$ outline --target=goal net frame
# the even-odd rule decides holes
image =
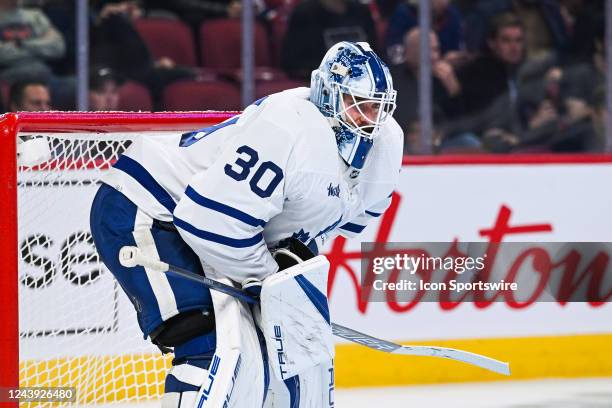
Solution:
[[[19,368],[20,329],[19,324],[19,271],[20,257],[18,237],[19,230],[18,185],[17,138],[20,133],[62,134],[73,133],[86,134],[123,133],[133,133],[134,137],[145,137],[148,131],[190,131],[216,124],[240,112],[229,112],[206,111],[204,112],[165,112],[151,113],[129,112],[23,112],[0,115],[0,271],[0,388],[16,388],[20,385]],[[18,406],[12,403],[5,406]],[[31,168],[27,171],[38,171]]]

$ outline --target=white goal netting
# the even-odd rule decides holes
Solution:
[[[49,146],[49,156],[37,166],[18,168],[19,350],[19,379],[21,387],[76,387],[76,405],[158,398],[163,389],[163,380],[170,363],[170,357],[162,357],[158,349],[143,339],[131,304],[111,275],[98,258],[89,229],[90,204],[99,185],[100,177],[127,147],[136,133],[20,133],[19,137],[42,136]]]

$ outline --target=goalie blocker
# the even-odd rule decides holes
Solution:
[[[334,405],[333,393],[335,388],[333,360],[334,354],[334,344],[327,297],[327,281],[330,262],[323,256],[315,256],[306,246],[296,239],[289,239],[285,247],[272,252],[280,271],[263,281],[260,301],[261,315],[258,324],[262,328],[266,342],[269,364],[274,374],[270,385],[265,407],[325,407]]]

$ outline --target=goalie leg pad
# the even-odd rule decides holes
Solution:
[[[268,374],[267,364],[254,321],[251,306],[237,299],[219,292],[211,291],[216,319],[216,348],[209,367],[208,375],[196,397],[196,406],[201,408],[212,407],[231,407],[242,408],[261,407],[264,401]],[[206,269],[206,275],[224,283],[231,284],[230,280],[218,274],[213,270]]]
[[[175,365],[170,371],[166,379],[165,393],[162,400],[162,408],[215,408],[228,407],[243,408],[262,407],[267,385],[267,362],[259,340],[251,312],[250,306],[224,294],[213,292],[213,301],[218,322],[216,329],[217,342],[213,353],[198,355],[202,351],[207,351],[209,336],[202,336],[175,348]]]
[[[208,376],[208,372],[209,360],[203,368],[196,365],[188,364],[182,364],[174,366],[169,372],[166,378],[164,394],[162,398],[162,408],[192,408],[196,406],[195,402],[198,394],[205,380]]]
[[[332,361],[324,362],[289,379],[284,381],[280,381],[273,377],[264,408],[311,408],[334,407],[334,392],[335,388],[333,359]]]
[[[329,263],[325,256],[317,256],[305,262],[300,263],[266,278],[263,282],[261,294],[261,326],[265,339],[271,368],[277,379],[283,381],[334,358],[334,345],[326,294]]]

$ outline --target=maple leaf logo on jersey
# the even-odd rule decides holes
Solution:
[[[305,243],[310,239],[310,235],[309,232],[304,231],[303,227],[300,231],[293,233],[292,238],[298,239],[300,241],[304,243]]]
[[[348,68],[348,74],[350,78],[358,78],[365,74],[364,64],[368,61],[368,57],[364,55],[360,55],[345,47],[330,64],[330,71],[333,64],[336,63]],[[332,71],[331,74],[334,81],[341,82],[344,75]]]

